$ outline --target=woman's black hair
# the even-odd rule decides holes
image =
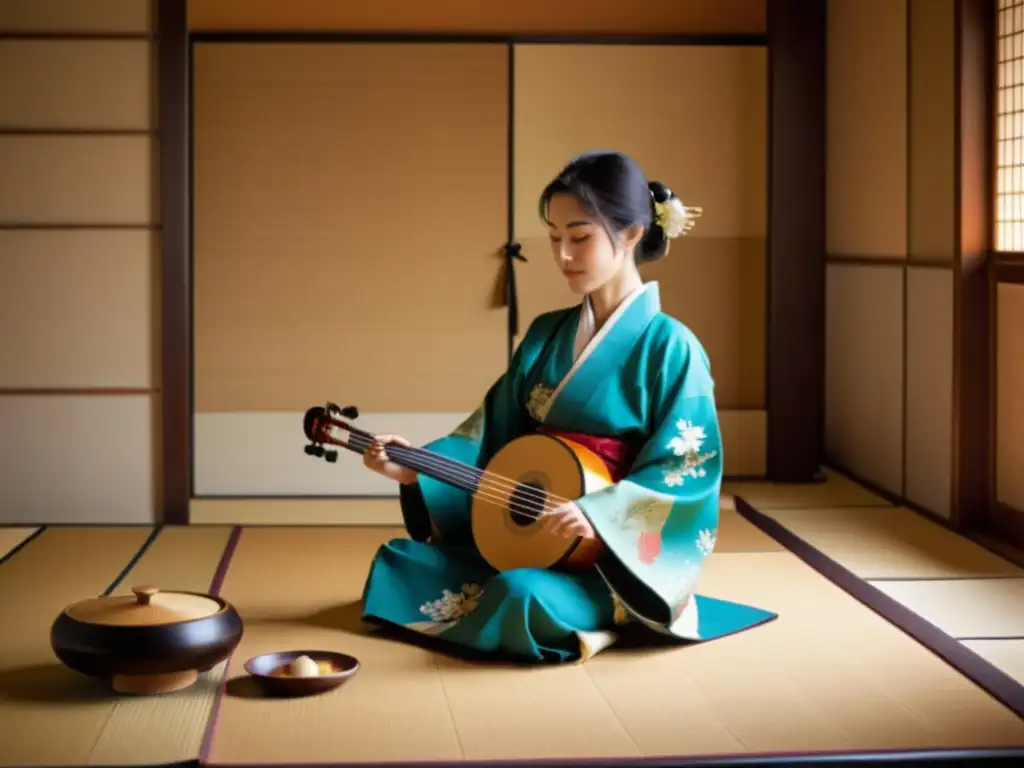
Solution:
[[[571,194],[577,198],[588,214],[598,219],[611,239],[632,225],[643,224],[644,234],[635,251],[636,262],[653,262],[668,251],[668,240],[662,228],[655,221],[654,202],[668,202],[673,196],[671,190],[659,181],[649,181],[637,163],[623,153],[608,151],[598,151],[583,154],[573,159],[541,193],[539,207],[541,219],[548,221],[547,212],[550,199],[557,194]]]

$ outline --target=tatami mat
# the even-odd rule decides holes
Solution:
[[[1024,686],[1024,638],[1009,640],[975,640],[963,641],[964,645],[1019,682]]]
[[[195,686],[169,695],[143,698],[118,697],[113,704],[109,716],[90,754],[89,764],[106,766],[121,765],[163,765],[197,759],[217,692],[226,667],[224,663],[202,675]],[[175,527],[164,529],[147,552],[126,576],[116,594],[128,592],[135,584],[152,584],[165,589],[208,593],[233,529],[226,527]]]
[[[149,528],[50,528],[0,569],[0,602],[5,608],[4,632],[0,632],[0,719],[4,736],[0,740],[0,765],[158,765],[196,758],[218,682],[216,669],[193,688],[169,696],[138,698],[115,696],[107,682],[82,676],[61,666],[51,652],[48,634],[51,623],[68,604],[93,597],[105,590],[129,563],[151,532]],[[223,528],[169,528],[162,530],[113,593],[126,593],[134,583],[150,583],[168,589],[208,591],[231,530]]]
[[[34,533],[39,530],[37,527],[0,527],[0,562]]]
[[[874,586],[933,624],[949,635],[959,639],[1024,638],[1024,578],[1004,578],[1000,579],[980,579],[893,581],[873,582]]]
[[[779,509],[835,507],[889,507],[890,503],[840,474],[829,469],[823,469],[824,481],[820,483],[792,484],[756,481],[748,482],[724,482],[723,493],[741,496],[758,509],[764,512]]]
[[[92,681],[67,670],[56,661],[50,648],[49,633],[52,623],[68,604],[100,595],[113,582],[150,535],[151,528],[68,528],[48,528],[39,537],[0,567],[0,603],[3,607],[3,629],[0,633],[0,720],[4,737],[0,738],[0,765],[84,765],[112,707],[108,698],[98,694]]]
[[[295,764],[324,761],[457,759],[461,755],[431,652],[365,636],[358,602],[373,552],[383,542],[402,533],[398,530],[349,528],[246,528],[241,535],[221,592],[240,611],[246,623],[246,633],[229,666],[227,687],[218,707],[212,741],[204,762],[282,763]],[[260,698],[244,678],[242,663],[252,655],[296,648],[335,650],[354,654],[364,666],[352,681],[326,696],[284,701]]]
[[[402,515],[398,497],[393,498],[235,499],[203,498],[193,499],[190,504],[190,520],[192,524],[242,525],[249,526],[276,525],[299,525],[402,526]]]
[[[716,538],[715,551],[719,553],[759,552],[784,551],[782,545],[738,514],[731,504],[732,499],[724,498],[719,518],[719,526]]]
[[[780,613],[780,619],[753,630],[705,644],[646,650],[612,648],[584,665],[526,668],[470,663],[378,637],[360,623],[358,600],[373,550],[395,531],[361,529],[251,528],[243,532],[222,592],[245,616],[248,630],[228,672],[233,679],[245,658],[257,653],[301,647],[334,649],[357,655],[364,666],[352,681],[328,695],[300,700],[262,699],[244,679],[230,680],[221,699],[206,760],[211,764],[555,758],[591,759],[620,756],[1024,745],[1024,722],[951,667],[788,552],[716,552],[709,561],[700,586],[705,594],[756,604]]]
[[[778,521],[802,539],[864,579],[948,578],[1002,575],[1024,575],[1024,570],[967,539],[910,510],[900,507],[832,507],[817,508],[760,510]]]

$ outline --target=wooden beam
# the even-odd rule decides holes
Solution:
[[[161,279],[161,410],[159,463],[162,469],[162,486],[158,495],[162,521],[171,524],[188,524],[191,487],[191,436],[190,247],[190,234],[189,63],[186,0],[160,0],[158,4],[157,64],[158,68],[160,153],[159,160]]]
[[[767,470],[769,479],[782,482],[809,482],[818,477],[824,415],[825,252],[827,0],[767,0],[769,112],[767,387]]]

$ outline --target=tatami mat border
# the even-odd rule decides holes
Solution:
[[[104,596],[109,596],[114,592],[149,549],[162,532],[164,527],[161,525],[153,528],[150,534],[132,557],[102,594]]]
[[[46,530],[47,526],[41,526],[31,534],[7,552],[0,555],[0,565],[2,565],[12,558],[42,534]]]
[[[812,766],[865,765],[964,766],[1019,766],[1024,753],[1024,749],[1008,748],[985,750],[909,750],[846,752],[780,753],[757,755],[724,755],[704,757],[651,757],[627,759],[618,758],[600,759],[590,758],[551,760],[488,761],[484,760],[444,761],[429,761],[394,763],[369,762],[357,763],[255,763],[208,763],[208,768],[320,768],[467,768],[579,768],[586,766],[596,768],[679,768],[694,766],[713,766],[717,768],[730,768],[770,766],[799,766],[805,768]]]
[[[736,497],[736,510],[743,517],[777,541],[819,573],[886,620],[919,642],[1019,716],[1024,719],[1024,686],[1004,672],[920,616],[904,606],[823,553],[774,519],[760,512],[741,497]]]
[[[1024,755],[1024,750],[1004,749],[983,753],[967,750],[881,752],[870,752],[851,754],[817,753],[813,755],[803,754],[786,754],[736,757],[732,756],[687,759],[679,758],[655,758],[636,760],[525,761],[433,763],[355,763],[273,764],[276,768],[407,768],[412,765],[421,768],[462,768],[467,765],[482,766],[489,768],[577,768],[582,765],[604,768],[682,768],[692,766],[713,766],[717,768],[759,768],[763,766],[798,766],[802,768],[811,768],[841,765],[904,765],[945,767],[982,765],[988,768],[1017,766]],[[202,768],[197,760],[149,766],[145,768]],[[75,766],[60,765],[56,766],[7,766],[4,768],[79,768]],[[265,768],[270,765],[222,764],[228,768]],[[127,768],[122,765],[97,765],[82,768]]]
[[[209,594],[219,596],[222,587],[243,530],[242,526],[234,526],[230,535],[219,563],[211,582],[209,590]]]

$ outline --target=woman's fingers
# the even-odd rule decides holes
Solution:
[[[572,507],[558,508],[545,515],[540,524],[546,532],[556,536],[571,537],[578,535],[581,529],[578,514]]]

